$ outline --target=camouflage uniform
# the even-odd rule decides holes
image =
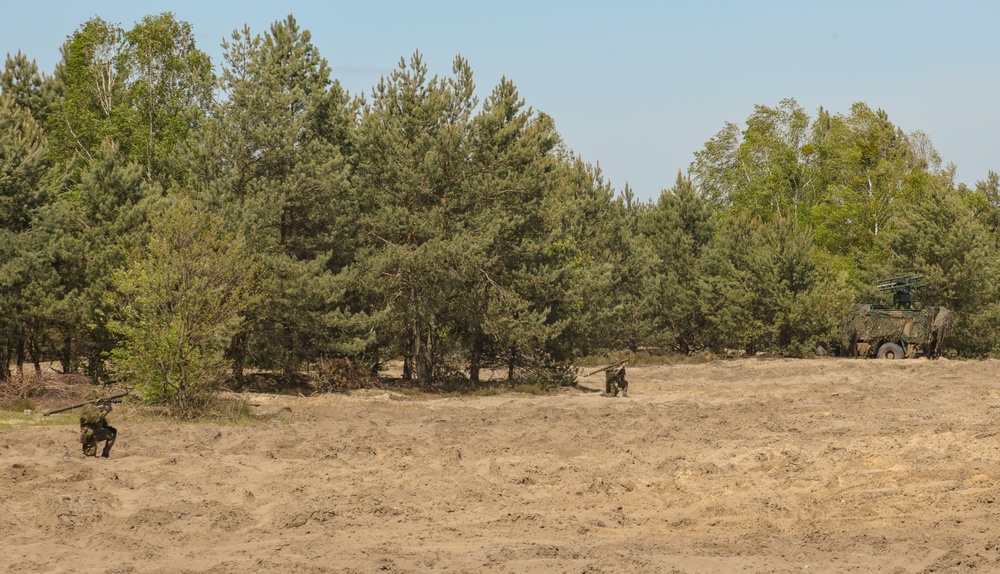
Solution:
[[[620,390],[623,397],[627,397],[628,382],[625,377],[626,373],[626,368],[627,362],[623,362],[616,366],[610,366],[604,370],[605,372],[606,383],[605,396],[617,396]]]
[[[107,424],[106,417],[111,410],[111,404],[97,405],[91,403],[84,405],[80,415],[81,439],[84,456],[96,456],[98,443],[105,440],[105,444],[101,456],[107,458],[114,443],[117,435],[116,429]]]

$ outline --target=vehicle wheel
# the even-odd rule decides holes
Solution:
[[[906,357],[903,350],[899,345],[892,343],[886,343],[879,347],[877,354],[877,358],[882,359],[902,359]]]

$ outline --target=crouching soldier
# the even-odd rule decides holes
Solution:
[[[604,369],[606,381],[606,387],[604,395],[617,397],[620,390],[623,397],[627,397],[628,382],[626,379],[626,369],[627,361],[624,361],[617,365],[612,365]]]
[[[98,443],[105,441],[101,456],[107,459],[117,436],[117,430],[108,424],[106,418],[112,409],[110,402],[103,402],[98,404],[88,403],[84,405],[80,415],[81,441],[84,455],[90,457],[96,456]]]

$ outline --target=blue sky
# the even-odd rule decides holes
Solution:
[[[452,1],[300,1],[220,0],[65,2],[38,0],[7,3],[0,21],[0,54],[22,51],[48,73],[54,68],[62,41],[95,15],[128,29],[145,15],[169,11],[193,26],[200,47],[219,65],[222,39],[245,24],[256,34],[291,13],[307,29],[338,80],[353,94],[366,93],[403,58],[419,50],[434,73],[447,76],[457,53],[470,60],[481,100],[504,75],[513,81],[528,105],[553,117],[566,145],[590,163],[599,164],[606,178],[619,190],[628,182],[641,199],[654,199],[691,163],[694,153],[728,121],[742,125],[756,105],[776,106],[783,98],[795,98],[812,117],[820,106],[845,115],[856,100],[883,109],[904,132],[924,131],[945,161],[957,165],[959,181],[972,185],[1000,167],[1000,34],[1000,2],[963,0],[941,1],[701,1],[697,2],[509,0],[504,2]]]

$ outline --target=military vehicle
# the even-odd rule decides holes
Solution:
[[[843,326],[842,354],[849,356],[872,357],[883,359],[895,359],[940,356],[954,331],[954,313],[944,307],[937,306],[918,309],[913,307],[913,293],[923,286],[923,277],[911,275],[897,275],[877,282],[876,289],[881,292],[893,292],[893,306],[869,304],[858,305]]]

